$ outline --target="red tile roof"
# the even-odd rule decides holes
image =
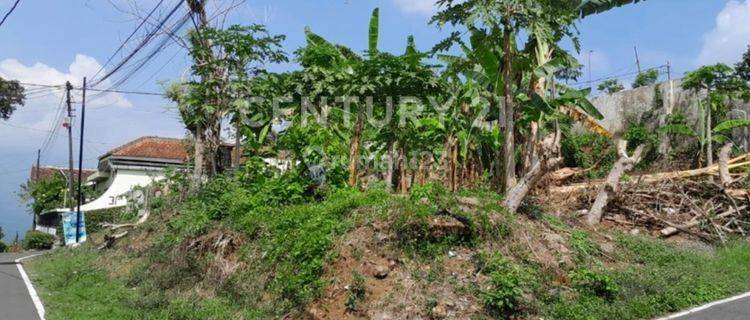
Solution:
[[[188,155],[185,140],[182,139],[145,136],[132,141],[114,149],[98,158],[101,159],[109,156],[139,158],[164,159],[183,161],[188,160]]]
[[[30,177],[30,181],[36,181],[37,177],[37,172],[39,180],[43,180],[51,177],[56,174],[67,175],[69,169],[60,167],[48,166],[42,166],[38,168],[36,166],[32,166]],[[82,180],[86,180],[90,175],[94,174],[98,170],[92,169],[82,169]],[[73,170],[74,179],[77,179],[78,173],[78,169]]]

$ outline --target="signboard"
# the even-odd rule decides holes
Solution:
[[[65,245],[76,244],[76,234],[77,212],[64,212],[62,215],[63,219],[62,220],[63,227],[64,241]],[[84,212],[81,212],[81,220],[79,238],[79,242],[86,242],[85,216]]]

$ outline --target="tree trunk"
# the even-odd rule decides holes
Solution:
[[[590,225],[595,225],[601,222],[604,209],[611,199],[620,189],[620,180],[623,174],[631,170],[641,159],[642,153],[645,146],[641,145],[637,147],[632,156],[628,156],[626,148],[628,142],[624,140],[618,140],[618,153],[620,157],[611,170],[606,179],[604,184],[600,186],[596,199],[588,213],[586,222]]]
[[[511,23],[506,16],[504,24],[504,38],[503,67],[504,97],[504,113],[505,117],[504,140],[503,150],[504,172],[503,186],[506,193],[516,184],[515,163],[514,140],[514,133],[515,129],[512,84],[512,56],[511,45],[513,41],[512,37],[513,33],[511,29]]]
[[[561,136],[559,128],[555,133],[547,136],[541,143],[541,151],[533,161],[532,165],[529,170],[520,181],[507,191],[503,206],[511,212],[516,212],[529,192],[534,189],[536,185],[545,174],[552,169],[556,168],[563,160],[557,151]]]
[[[406,160],[405,147],[403,144],[399,144],[398,159],[399,181],[399,192],[405,195],[408,191],[408,184],[407,177]]]
[[[350,145],[349,160],[349,178],[348,182],[350,187],[356,187],[358,175],[359,150],[360,148],[361,139],[364,123],[364,115],[363,111],[358,112],[358,113],[353,135],[352,140]]]
[[[733,180],[730,174],[729,169],[729,158],[730,154],[733,144],[732,142],[728,142],[720,149],[719,156],[719,167],[720,179],[723,187],[727,187],[732,184]]]
[[[708,107],[706,110],[706,161],[708,161],[707,166],[711,167],[714,163],[714,154],[713,133],[711,129],[714,127],[711,124],[711,103],[709,100]]]
[[[193,174],[191,184],[191,189],[196,190],[202,185],[205,174],[204,172],[205,166],[205,131],[203,127],[197,124],[194,134],[194,163]]]
[[[391,142],[387,147],[387,152],[386,167],[387,165],[385,176],[385,180],[387,184],[387,185],[391,190],[395,190],[393,182],[394,180],[394,160],[393,162],[394,156],[393,145]]]
[[[239,115],[235,124],[235,144],[233,152],[232,165],[233,169],[239,167],[240,163],[241,151],[240,152],[241,144],[241,125],[240,118]]]

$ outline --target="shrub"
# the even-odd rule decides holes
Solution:
[[[596,272],[586,269],[580,269],[571,275],[572,284],[575,289],[582,293],[597,296],[611,301],[619,291],[619,287],[613,278],[606,274]]]
[[[38,250],[51,249],[54,243],[55,237],[49,234],[37,231],[31,231],[27,232],[23,241],[23,245],[24,249],[29,250],[33,249]]]
[[[488,257],[484,256],[480,256],[480,268],[482,268],[484,273],[488,275],[490,279],[491,288],[480,293],[480,297],[488,311],[496,316],[503,317],[510,315],[518,309],[518,301],[523,293],[523,286],[526,281],[526,276],[522,269],[516,265],[512,264],[500,254],[493,254]]]
[[[600,178],[605,176],[609,171],[617,158],[615,147],[611,140],[594,133],[586,133],[582,134],[570,134],[563,139],[561,147],[566,167],[577,167],[586,169],[593,168],[587,172],[588,178]]]
[[[642,168],[654,162],[659,157],[658,148],[658,136],[642,125],[632,125],[624,132],[623,137],[628,143],[628,151],[631,152],[637,148],[641,144],[645,145],[644,153],[642,157],[642,161],[637,165]]]
[[[601,255],[601,250],[599,246],[592,240],[590,238],[588,234],[582,231],[573,231],[570,236],[569,241],[570,248],[576,253],[578,260],[585,261],[593,257]]]
[[[7,246],[4,242],[0,240],[0,252],[5,252],[7,248]]]

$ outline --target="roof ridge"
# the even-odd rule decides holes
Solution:
[[[98,157],[98,159],[104,158],[120,151],[125,148],[136,144],[145,140],[149,139],[158,140],[156,139],[165,140],[170,140],[181,141],[186,139],[170,137],[150,136],[142,136],[121,145],[110,150],[104,154]]]

